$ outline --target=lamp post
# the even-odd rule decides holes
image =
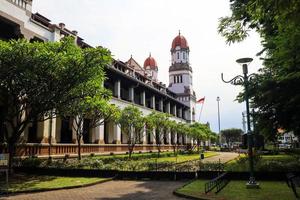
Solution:
[[[251,80],[255,75],[256,74],[252,74],[248,75],[248,65],[252,62],[253,58],[243,58],[236,60],[237,63],[242,65],[243,72],[243,76],[239,75],[235,76],[235,77],[228,81],[223,80],[223,72],[221,75],[222,81],[226,83],[230,83],[234,85],[243,85],[245,89],[244,96],[245,101],[246,105],[246,110],[247,126],[248,146],[249,166],[250,171],[250,175],[249,182],[246,184],[247,188],[259,188],[259,184],[255,181],[254,172],[253,150],[253,144],[251,127],[250,122],[249,100],[248,93],[248,85]]]
[[[216,98],[218,110],[218,125],[219,137],[220,147],[221,145],[221,139],[220,124],[220,108],[219,107],[220,97],[219,96]]]

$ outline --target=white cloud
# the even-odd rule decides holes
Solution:
[[[80,36],[84,38],[86,42],[95,46],[100,45],[109,48],[115,56],[121,60],[126,61],[132,55],[141,65],[150,52],[159,65],[159,79],[168,84],[168,68],[170,64],[170,51],[172,40],[178,33],[179,28],[188,41],[190,48],[190,61],[192,65],[194,88],[199,98],[205,96],[206,100],[201,118],[202,122],[209,121],[214,131],[218,132],[217,117],[217,106],[216,97],[220,95],[221,121],[221,129],[235,127],[241,128],[241,113],[246,106],[233,101],[242,87],[226,84],[221,81],[220,75],[223,71],[226,79],[242,73],[241,67],[235,63],[236,59],[242,57],[254,57],[255,59],[249,67],[249,72],[254,72],[260,67],[261,63],[254,55],[261,50],[259,37],[254,33],[244,42],[228,46],[225,41],[217,32],[218,19],[230,13],[228,0],[213,0],[207,1],[191,0],[113,0],[41,0],[33,2],[33,9],[51,19],[53,23],[64,22],[69,29],[78,31]]]

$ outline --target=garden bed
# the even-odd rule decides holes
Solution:
[[[86,157],[79,161],[73,158],[57,159],[53,159],[52,161],[46,160],[42,160],[38,158],[27,158],[21,161],[16,165],[19,167],[36,167],[47,168],[70,169],[91,169],[108,170],[131,171],[155,171],[159,170],[166,171],[170,171],[176,170],[177,165],[182,167],[183,163],[189,163],[190,161],[199,160],[199,154],[195,153],[191,154],[181,153],[176,156],[172,153],[165,152],[161,154],[158,159],[156,153],[141,154],[133,154],[132,158],[129,159],[127,155],[96,156]],[[215,152],[205,152],[204,154],[205,158],[215,156],[219,154]],[[191,169],[194,167],[187,164],[185,169]],[[197,167],[200,165],[194,165]]]

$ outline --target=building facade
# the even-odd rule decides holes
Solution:
[[[129,105],[133,105],[137,107],[146,115],[150,114],[153,110],[170,114],[173,121],[187,123],[192,123],[195,119],[195,110],[196,96],[192,86],[192,69],[189,63],[189,47],[186,39],[180,33],[174,39],[171,46],[171,52],[172,64],[169,68],[169,85],[168,87],[157,79],[159,68],[155,59],[150,55],[145,59],[143,67],[132,57],[127,61],[114,60],[111,66],[107,69],[106,74],[107,78],[103,86],[114,93],[111,103],[116,105],[122,109]],[[38,13],[32,13],[32,0],[1,0],[0,5],[0,40],[6,40],[24,38],[30,41],[58,41],[66,36],[73,36],[77,45],[82,48],[90,47],[78,34],[76,30],[69,30],[64,23],[52,24],[50,20]],[[72,154],[77,152],[76,137],[75,131],[72,128],[73,118],[63,119],[58,117],[41,122],[32,123],[23,133],[22,138],[25,143],[19,146],[18,155],[33,155],[43,156],[48,154],[49,144],[51,140],[51,154],[56,155]],[[127,140],[126,135],[122,134],[120,126],[114,123],[108,121],[103,125],[87,130],[88,134],[84,136],[82,148],[83,153],[98,153],[121,152],[127,151]],[[167,132],[162,142],[163,145],[162,150],[171,150],[174,143],[181,145],[183,149],[185,145],[193,143],[193,139],[186,136],[180,135],[175,132]],[[155,139],[154,134],[146,134],[146,129],[140,142],[136,147],[134,151],[146,151],[155,150]]]

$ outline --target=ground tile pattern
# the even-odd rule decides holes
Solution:
[[[221,152],[219,155],[206,158],[202,161],[205,163],[206,162],[218,162],[220,158],[220,162],[222,163],[225,163],[229,161],[234,159],[240,155],[238,153],[228,152]]]
[[[172,194],[173,190],[183,185],[185,182],[177,181],[127,181],[115,180],[92,186],[74,189],[62,190],[43,192],[28,194],[24,194],[14,195],[7,197],[0,197],[0,200],[62,200],[60,199],[67,200],[112,200],[116,199],[129,200],[135,199],[142,200],[156,200],[160,199],[175,200],[181,200],[185,198],[176,197]]]

